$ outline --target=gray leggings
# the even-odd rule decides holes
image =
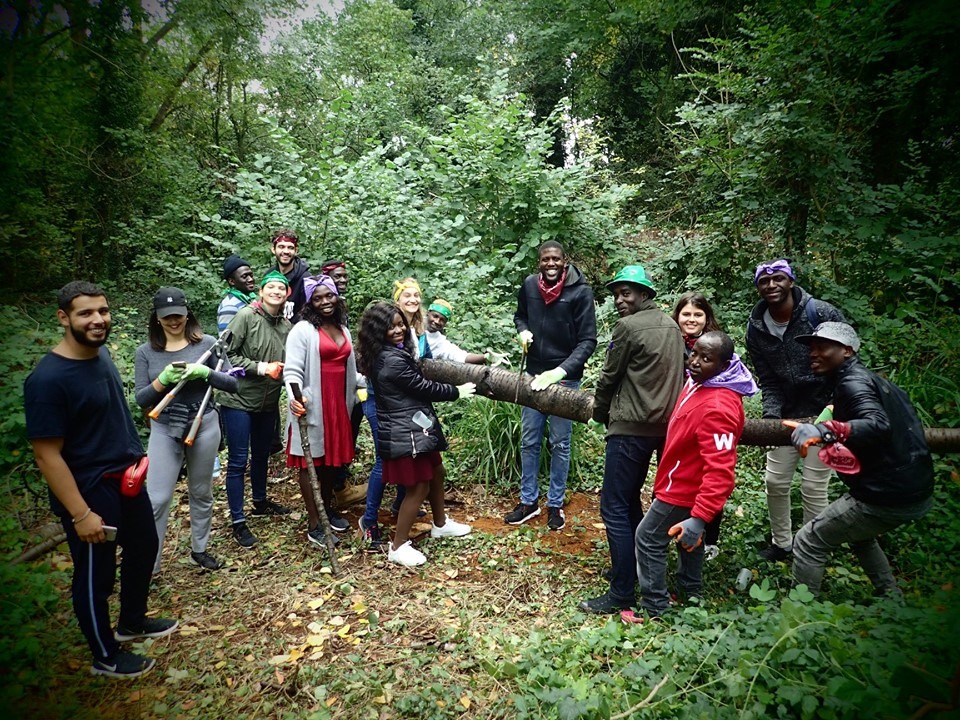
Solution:
[[[199,553],[206,550],[210,534],[213,504],[212,475],[214,460],[217,454],[221,436],[219,420],[216,410],[205,414],[194,444],[188,448],[181,440],[169,436],[166,424],[152,422],[148,448],[149,464],[146,487],[152,505],[159,543],[159,548],[154,567],[154,573],[159,572],[172,497],[182,464],[186,457],[192,550]]]

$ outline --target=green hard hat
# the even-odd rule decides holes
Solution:
[[[611,289],[614,285],[627,282],[635,284],[640,286],[649,292],[651,300],[656,296],[656,291],[646,273],[644,269],[641,265],[628,265],[618,271],[612,280],[606,283],[607,289]]]

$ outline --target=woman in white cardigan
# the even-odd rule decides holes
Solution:
[[[303,454],[298,417],[305,413],[309,430],[308,437],[323,500],[331,526],[337,533],[348,529],[349,525],[345,519],[332,511],[334,483],[339,469],[353,461],[354,447],[350,417],[356,398],[357,378],[356,359],[349,331],[345,324],[346,311],[333,280],[325,275],[303,278],[306,302],[299,315],[300,319],[289,333],[286,344],[286,357],[283,376],[288,391],[289,403],[287,434],[287,466],[298,468],[300,489],[308,515],[307,539],[320,547],[325,547],[325,539]],[[303,404],[294,399],[291,388],[294,383],[302,388]]]

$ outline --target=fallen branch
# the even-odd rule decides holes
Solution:
[[[610,720],[620,720],[631,716],[638,710],[649,705],[657,693],[669,680],[669,675],[664,675],[662,679],[653,687],[648,696],[636,704],[632,706],[625,711],[611,716]]]

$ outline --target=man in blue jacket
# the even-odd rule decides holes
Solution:
[[[858,467],[847,462],[837,475],[847,485],[848,491],[800,529],[793,542],[793,574],[796,582],[805,584],[814,595],[819,592],[826,564],[832,552],[846,543],[855,554],[879,595],[901,595],[886,557],[877,540],[877,536],[924,515],[931,509],[934,477],[932,461],[921,424],[905,392],[862,365],[857,356],[861,342],[852,326],[841,322],[823,322],[810,334],[798,337],[797,341],[809,347],[809,363],[815,375],[835,380],[832,419],[816,424],[800,424],[790,438],[799,452],[813,445],[841,443],[856,459]]]
[[[596,318],[593,292],[580,271],[568,259],[560,243],[548,240],[538,249],[538,272],[527,277],[520,288],[514,322],[526,356],[526,373],[533,376],[531,390],[540,391],[556,383],[572,388],[579,388],[585,363],[596,348]],[[563,506],[570,460],[571,420],[543,414],[531,408],[523,407],[521,415],[522,439],[522,472],[520,502],[504,519],[507,524],[519,525],[540,514],[537,476],[540,464],[540,449],[544,432],[548,424],[551,455],[549,488],[547,494],[548,528],[560,531],[565,525]]]
[[[775,419],[803,418],[817,415],[829,401],[832,385],[828,378],[815,376],[810,370],[806,349],[795,340],[800,335],[808,334],[822,321],[844,321],[842,314],[830,304],[814,298],[794,283],[796,275],[786,260],[779,259],[757,265],[754,282],[761,299],[753,309],[747,325],[746,346],[762,392],[763,417]],[[765,479],[772,543],[759,553],[760,558],[769,561],[783,561],[789,558],[793,542],[790,495],[793,478],[801,457],[792,446],[774,448],[767,453]],[[814,454],[804,459],[801,486],[804,524],[826,508],[828,483],[831,471]]]

